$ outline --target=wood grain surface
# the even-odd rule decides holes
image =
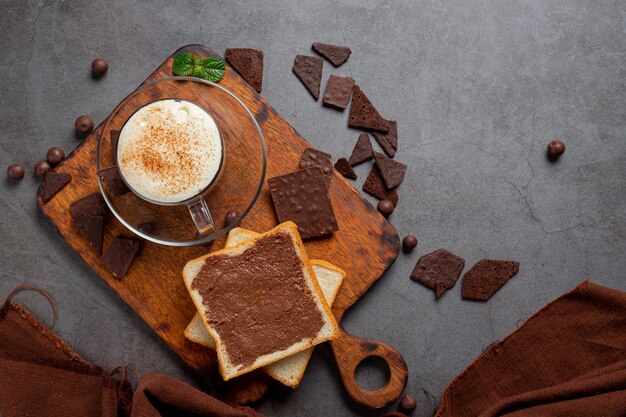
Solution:
[[[182,334],[196,311],[183,282],[181,272],[186,262],[207,252],[223,247],[223,238],[218,239],[210,249],[199,246],[176,248],[145,242],[126,276],[121,281],[112,276],[73,225],[68,208],[73,201],[99,190],[96,176],[95,157],[101,124],[54,170],[72,175],[72,181],[48,203],[39,202],[43,214],[75,251],[138,313],[200,377],[207,385],[237,403],[250,403],[264,396],[271,382],[264,374],[257,372],[224,383],[218,374],[215,352],[188,340]],[[310,257],[329,261],[345,270],[348,275],[331,309],[339,323],[348,309],[362,297],[396,259],[400,246],[397,232],[364,198],[346,179],[334,171],[329,190],[340,230],[327,238],[309,241],[305,245]],[[406,386],[408,371],[402,356],[388,344],[360,339],[341,331],[341,337],[330,344],[346,391],[355,402],[370,409],[382,407],[399,398]],[[268,162],[266,179],[296,170],[302,152],[311,145],[235,72],[229,66],[220,84],[238,96],[255,115],[266,141]],[[371,356],[380,356],[388,363],[391,377],[385,386],[375,391],[362,390],[355,382],[354,372],[360,361]],[[240,226],[260,232],[271,229],[277,222],[266,182],[259,200]],[[188,45],[173,53],[145,82],[172,75],[171,68],[174,57],[183,51],[190,51],[197,55],[208,56],[218,54],[201,45]],[[105,249],[113,237],[133,235],[111,215],[106,224],[104,243]]]

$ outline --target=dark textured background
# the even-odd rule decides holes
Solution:
[[[65,244],[39,214],[35,202],[36,181],[30,168],[54,144],[69,152],[78,142],[73,135],[73,120],[84,112],[98,122],[176,48],[188,43],[203,43],[223,54],[225,47],[255,47],[265,51],[264,97],[313,145],[338,157],[348,156],[359,132],[346,128],[347,116],[316,104],[290,70],[296,53],[308,54],[311,43],[317,41],[349,45],[354,53],[347,64],[337,70],[325,62],[323,87],[329,74],[351,74],[385,116],[399,120],[399,160],[409,165],[397,210],[390,219],[401,235],[414,232],[421,244],[411,256],[401,255],[389,272],[350,313],[343,324],[353,334],[389,342],[403,353],[410,369],[408,391],[419,399],[415,416],[431,416],[434,405],[419,389],[424,388],[436,395],[489,344],[507,335],[541,306],[585,279],[626,291],[626,3],[622,0],[523,1],[513,0],[388,1],[358,0],[328,2],[246,1],[208,1],[0,0],[0,167],[17,160],[27,166],[27,177],[17,185],[0,180],[0,298],[20,282],[35,283],[50,291],[59,303],[59,320],[56,331],[89,360],[109,368],[132,362],[142,371],[157,370],[191,381],[180,360]],[[461,301],[459,284],[437,302],[432,292],[408,279],[418,256],[442,246],[465,258],[467,266],[484,257],[520,260],[520,273],[486,304]],[[317,348],[301,387],[292,393],[286,390],[258,405],[268,415],[312,416],[354,414],[343,392],[328,348]],[[545,160],[545,145],[553,136],[564,138],[568,151],[557,164]],[[100,81],[90,79],[89,64],[98,55],[110,60],[110,72]],[[21,294],[17,298],[49,322],[49,308],[33,295]],[[364,385],[380,383],[380,374],[372,370],[359,375]],[[359,188],[369,167],[359,166]]]

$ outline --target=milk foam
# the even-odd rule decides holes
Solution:
[[[193,103],[183,100],[167,99],[154,102],[143,107],[130,117],[120,132],[117,151],[119,167],[122,175],[132,190],[141,196],[158,203],[177,203],[188,199],[198,194],[208,187],[218,174],[221,164],[223,152],[219,130],[214,120],[204,109]]]

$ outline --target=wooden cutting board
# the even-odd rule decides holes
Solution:
[[[243,403],[254,401],[263,396],[271,381],[259,371],[224,384],[218,373],[215,352],[185,339],[183,332],[196,311],[180,275],[186,261],[223,247],[223,239],[217,240],[210,249],[198,246],[182,248],[169,247],[146,242],[125,277],[119,281],[105,268],[73,225],[68,208],[73,201],[99,190],[96,176],[95,157],[101,124],[54,170],[70,174],[73,180],[48,203],[39,202],[43,214],[75,251],[129,304],[210,387],[224,389],[230,399]],[[340,323],[346,311],[378,280],[397,257],[400,245],[397,232],[363,197],[347,180],[335,172],[329,190],[340,230],[328,238],[306,242],[305,246],[311,258],[324,259],[344,269],[348,275],[331,309]],[[408,376],[406,365],[401,355],[388,344],[354,337],[342,329],[340,338],[330,343],[344,387],[351,398],[358,404],[372,408],[382,407],[397,399],[404,390]],[[234,71],[227,65],[226,73],[220,84],[240,98],[256,117],[266,141],[268,161],[266,179],[297,170],[301,153],[311,145]],[[375,391],[362,390],[355,382],[355,369],[362,360],[372,356],[382,357],[390,367],[390,381],[383,387]],[[259,232],[271,229],[277,223],[266,183],[256,204],[240,226]],[[186,50],[202,56],[218,55],[202,45],[188,45],[173,53],[144,83],[172,75],[171,67],[174,57]],[[112,215],[106,226],[104,245],[105,249],[114,236],[131,234]]]

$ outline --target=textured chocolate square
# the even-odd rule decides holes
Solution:
[[[357,179],[357,175],[350,164],[346,158],[339,158],[333,167],[343,176],[349,179],[355,180]]]
[[[462,298],[467,300],[482,301],[487,301],[511,278],[517,274],[519,270],[519,263],[515,261],[509,261],[482,259],[473,266],[464,275],[462,285]]]
[[[116,237],[111,242],[109,246],[100,259],[102,263],[106,266],[115,277],[119,279],[123,278],[127,273],[140,247],[140,241],[135,239]]]
[[[46,174],[43,181],[40,185],[38,191],[38,195],[40,195],[44,203],[46,203],[50,200],[62,189],[71,181],[72,177],[68,174],[64,173],[50,172]]]
[[[396,206],[399,199],[396,189],[391,190],[387,189],[379,172],[376,166],[373,166],[370,172],[363,185],[362,189],[369,194],[381,200],[389,200]]]
[[[339,77],[334,75],[330,75],[323,98],[323,103],[325,106],[334,108],[343,111],[347,106],[350,100],[355,82],[351,77]]]
[[[360,134],[350,157],[349,162],[351,166],[355,166],[359,164],[372,159],[373,157],[373,149],[369,137],[367,133]]]
[[[329,154],[318,150],[313,148],[309,148],[304,151],[300,161],[300,168],[319,167],[323,172],[328,184],[332,176],[333,165],[332,162],[332,156]]]
[[[280,223],[290,220],[297,225],[302,239],[324,236],[338,230],[337,224],[323,172],[319,167],[310,167],[282,176],[272,178],[268,180],[272,200],[278,219]]]
[[[224,58],[228,63],[253,89],[259,93],[262,91],[263,69],[263,52],[259,50],[248,48],[228,48],[225,52]]]
[[[346,62],[351,54],[350,48],[346,47],[327,44],[319,43],[314,43],[311,48],[317,53],[325,58],[329,61],[336,67],[341,65]]]
[[[319,99],[323,63],[322,59],[316,57],[301,55],[296,55],[292,69],[295,74],[300,80],[315,100]]]
[[[100,170],[98,174],[100,178],[104,181],[109,192],[113,195],[122,195],[130,192],[130,190],[122,178],[119,170],[118,166],[114,166]]]
[[[389,139],[389,137],[383,134],[374,131],[373,135],[376,140],[380,146],[389,157],[392,158],[395,156],[396,151],[394,147],[392,145]]]
[[[353,128],[377,131],[385,133],[389,131],[390,128],[387,122],[380,114],[362,91],[358,85],[354,85],[352,100],[350,111],[348,125]]]
[[[388,189],[393,189],[399,186],[403,179],[408,166],[389,158],[382,154],[374,151],[374,157],[378,168],[385,184]]]
[[[411,279],[435,291],[436,297],[439,298],[448,290],[454,286],[460,275],[466,262],[461,258],[444,249],[439,249],[435,251],[420,257],[414,269],[411,274]]]

